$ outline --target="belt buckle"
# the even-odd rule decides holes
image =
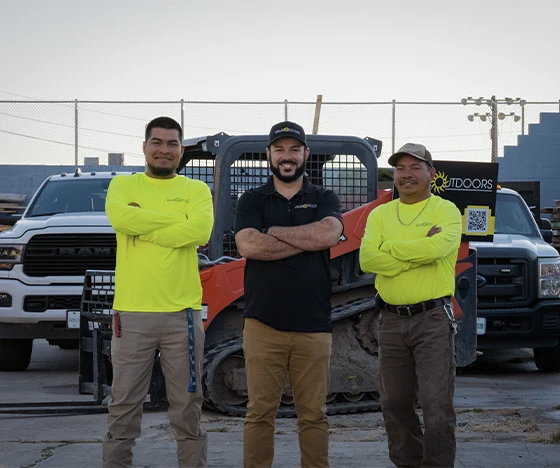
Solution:
[[[412,315],[410,306],[406,305],[398,305],[400,306],[396,306],[398,316],[402,317],[406,316],[411,317]],[[405,313],[401,313],[401,309],[403,309],[407,312]]]

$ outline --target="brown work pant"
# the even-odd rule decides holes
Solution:
[[[287,376],[289,376],[298,418],[298,433],[302,468],[329,468],[328,459],[329,429],[326,412],[326,398],[329,388],[329,371],[332,337],[331,333],[282,332],[270,327],[255,319],[246,318],[243,333],[243,348],[245,357],[249,399],[247,414],[244,427],[244,468],[266,468],[271,467],[274,455],[274,434],[276,417]]]
[[[103,464],[105,468],[132,467],[132,449],[136,439],[141,433],[141,423],[143,404],[148,393],[156,349],[160,349],[160,359],[163,373],[165,377],[167,397],[170,405],[168,413],[171,426],[175,429],[177,445],[178,463],[180,467],[205,467],[207,455],[207,434],[200,430],[201,409],[203,397],[200,380],[201,376],[204,348],[204,332],[200,311],[193,311],[195,352],[196,393],[187,392],[189,380],[189,352],[187,310],[179,312],[166,313],[134,312],[118,312],[121,323],[121,336],[117,338],[113,332],[111,356],[113,368],[112,398],[109,404],[108,433],[103,443]]]
[[[399,467],[454,467],[456,448],[455,432],[456,418],[453,403],[455,376],[454,343],[454,335],[450,320],[443,307],[439,307],[411,317],[401,317],[383,310],[379,322],[380,390],[382,408],[389,444],[389,455],[392,462]],[[416,410],[416,392],[417,390],[423,413],[424,427],[423,432]]]

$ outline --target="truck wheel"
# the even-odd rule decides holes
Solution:
[[[554,347],[542,348],[534,348],[534,357],[535,363],[539,371],[546,372],[553,372],[560,371],[560,343]]]
[[[27,369],[30,363],[33,345],[33,339],[0,339],[0,371],[23,371]]]

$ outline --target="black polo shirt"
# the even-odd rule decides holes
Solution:
[[[329,268],[330,249],[320,251],[307,251],[284,259],[272,261],[262,261],[247,259],[244,276],[245,298],[244,316],[257,319],[278,330],[300,332],[331,332],[331,280]],[[240,197],[236,209],[235,233],[247,228],[254,228],[261,231],[265,228],[275,226],[300,226],[318,221],[331,215],[342,221],[340,201],[335,192],[312,184],[304,177],[302,189],[289,201],[275,190],[271,176],[266,184],[258,188],[249,190]]]

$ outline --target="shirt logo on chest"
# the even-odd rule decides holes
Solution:
[[[296,209],[301,209],[316,208],[317,206],[317,204],[310,204],[310,203],[308,204],[297,205],[293,208]]]
[[[185,198],[175,197],[177,198],[169,198],[168,197],[167,202],[187,202],[189,201]]]

